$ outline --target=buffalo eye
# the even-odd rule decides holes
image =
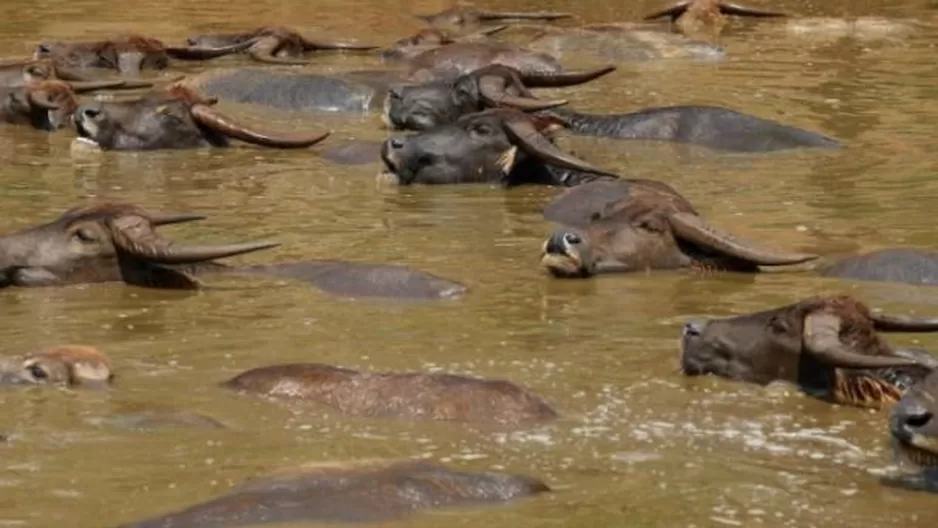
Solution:
[[[788,324],[782,319],[777,317],[773,317],[769,322],[769,326],[774,333],[780,334],[784,334],[788,333],[789,329]]]
[[[658,222],[653,219],[646,219],[639,222],[638,225],[640,229],[652,232],[659,233],[664,231],[663,227],[660,222]]]
[[[94,232],[90,229],[86,228],[80,228],[74,232],[74,237],[79,241],[85,243],[95,242],[99,239]]]
[[[580,244],[582,241],[581,237],[572,233],[568,233],[564,235],[563,239],[567,244],[572,245]]]
[[[28,370],[34,379],[42,381],[48,379],[49,375],[47,371],[38,363],[34,363],[28,367]]]
[[[471,133],[478,136],[490,136],[494,134],[494,129],[489,125],[484,123],[480,123],[472,126],[470,130]]]

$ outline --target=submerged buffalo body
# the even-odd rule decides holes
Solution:
[[[578,28],[549,28],[526,45],[527,49],[546,53],[557,59],[565,59],[568,55],[579,56],[589,55],[605,61],[622,62],[641,62],[671,59],[719,61],[725,57],[725,51],[720,47],[708,42],[689,39],[683,36],[639,28],[632,24],[611,23],[586,26]]]
[[[938,369],[907,392],[891,412],[890,429],[893,439],[893,449],[898,458],[926,470],[930,479],[938,483]]]
[[[458,6],[431,14],[417,16],[432,25],[459,27],[471,26],[489,22],[500,22],[516,20],[554,21],[573,17],[572,14],[564,12],[507,12],[480,10],[466,6]]]
[[[358,416],[506,424],[511,425],[555,418],[557,414],[545,401],[512,383],[499,380],[489,380],[446,374],[402,373],[372,373],[312,363],[278,365],[250,370],[224,383],[225,387],[243,392],[274,397],[311,401],[331,406],[348,415]]]
[[[547,485],[537,479],[500,473],[477,473],[454,470],[434,463],[419,461],[398,461],[380,463],[323,465],[251,480],[225,495],[174,513],[143,521],[126,524],[120,528],[218,528],[290,523],[342,523],[388,522],[404,518],[418,511],[450,507],[466,507],[500,503],[550,491]]]
[[[562,64],[554,57],[549,54],[509,44],[478,42],[467,42],[447,45],[421,53],[408,61],[410,71],[415,75],[420,72],[430,72],[435,78],[454,78],[493,64],[511,67],[523,73],[558,73],[564,70]]]
[[[375,49],[375,46],[325,40],[307,37],[294,30],[278,26],[265,26],[250,31],[230,33],[199,35],[187,39],[187,43],[194,49],[228,49],[247,52],[253,59],[261,62],[279,64],[307,64],[304,57],[307,52],[323,50],[354,50],[365,51]]]
[[[74,122],[79,136],[95,143],[103,149],[124,150],[142,150],[228,146],[231,138],[258,145],[279,148],[303,148],[316,144],[329,136],[328,132],[313,135],[279,136],[257,131],[240,124],[211,108],[217,101],[203,98],[187,88],[175,86],[164,93],[158,93],[138,100],[125,102],[98,102],[82,106],[75,111]]]
[[[614,174],[600,169],[561,151],[547,138],[555,128],[563,125],[554,120],[535,117],[513,109],[501,108],[468,115],[451,124],[433,128],[412,136],[390,138],[384,145],[381,156],[386,170],[380,177],[397,184],[501,183],[508,186],[524,184],[574,185],[587,179],[599,177],[618,177]]]
[[[757,271],[759,266],[775,266],[796,264],[815,259],[815,255],[777,252],[759,248],[713,227],[697,214],[691,204],[673,189],[663,183],[645,180],[591,181],[574,187],[559,196],[544,209],[545,218],[562,225],[543,242],[541,266],[557,278],[585,278],[601,273],[687,268],[718,271]]]
[[[160,226],[203,219],[201,215],[185,214],[154,215],[134,204],[106,203],[70,210],[53,222],[6,236],[0,237],[0,288],[14,286],[48,286],[80,283],[115,282],[158,288],[193,289],[201,287],[200,276],[216,274],[239,274],[287,277],[309,282],[331,293],[354,297],[374,297],[429,299],[458,297],[466,291],[465,287],[454,282],[402,267],[332,261],[304,262],[232,268],[214,261],[218,259],[275,247],[275,243],[265,242],[212,246],[186,246],[161,237],[155,230]]]
[[[891,248],[856,256],[844,258],[823,270],[821,275],[853,280],[898,282],[919,285],[938,285],[938,253],[928,252],[910,248]]]
[[[917,319],[873,313],[859,301],[847,296],[808,299],[798,303],[762,312],[723,319],[687,323],[683,331],[681,366],[686,375],[711,374],[735,380],[761,384],[784,381],[796,384],[810,395],[832,402],[865,407],[880,408],[898,401],[905,391],[924,378],[938,361],[925,351],[893,348],[877,332],[938,332],[938,319]]]

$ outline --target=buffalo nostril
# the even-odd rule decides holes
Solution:
[[[580,244],[582,241],[581,237],[575,234],[571,233],[566,233],[563,237],[564,242],[569,245],[573,245]]]
[[[401,149],[404,147],[405,143],[403,139],[399,138],[393,138],[389,140],[389,144],[391,148],[396,149]]]
[[[36,49],[37,53],[44,54],[50,53],[51,51],[50,47],[46,44],[39,44]]]
[[[915,408],[913,409],[907,410],[902,418],[905,425],[914,428],[919,428],[923,427],[929,423],[933,416],[932,413],[922,408]]]
[[[81,110],[81,114],[85,117],[92,119],[96,118],[101,114],[101,110],[94,108],[85,108]]]
[[[685,324],[682,333],[684,337],[694,337],[699,336],[702,334],[704,323],[699,321],[692,321]]]

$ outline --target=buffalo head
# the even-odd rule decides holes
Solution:
[[[66,42],[50,41],[39,44],[34,53],[35,59],[51,59],[58,67],[71,68],[99,68],[134,74],[147,69],[160,70],[168,67],[170,57],[191,60],[202,60],[227,55],[245,49],[250,43],[237,44],[220,48],[199,48],[167,46],[157,39],[136,35],[128,35],[100,41],[76,42]]]
[[[15,124],[26,124],[42,130],[53,131],[65,127],[71,123],[72,114],[78,106],[78,102],[74,92],[68,84],[61,81],[42,81],[28,84],[22,87],[5,90],[0,90],[0,122]]]
[[[544,110],[566,104],[565,100],[546,101],[536,99],[527,88],[532,87],[559,87],[583,84],[614,71],[616,67],[608,67],[586,72],[574,72],[531,74],[522,73],[508,66],[492,65],[459,77],[453,81],[441,80],[418,85],[406,85],[390,89],[385,101],[385,120],[390,126],[400,129],[425,130],[439,125],[451,123],[463,115],[491,108],[504,106],[526,111]]]
[[[643,20],[651,20],[668,17],[674,25],[681,33],[692,37],[705,35],[714,38],[720,34],[727,22],[726,15],[758,18],[773,17],[785,17],[784,13],[757,9],[717,0],[682,0],[667,8],[647,15]]]
[[[280,64],[307,64],[304,55],[307,51],[327,50],[359,50],[364,51],[376,49],[376,46],[365,45],[308,38],[291,29],[277,26],[269,26],[246,32],[198,35],[187,39],[187,44],[193,49],[230,49],[234,51],[247,51],[252,58],[260,62]]]
[[[16,88],[43,81],[59,80],[65,82],[77,92],[107,89],[127,88],[131,89],[152,87],[152,83],[141,81],[130,81],[122,79],[95,79],[69,68],[56,66],[51,60],[39,60],[17,61],[0,65],[0,87]]]
[[[47,224],[0,237],[0,288],[11,286],[39,286],[118,281],[143,286],[188,289],[198,288],[198,282],[193,276],[199,265],[213,266],[213,260],[273,247],[278,244],[265,242],[214,246],[187,246],[165,239],[155,231],[160,226],[202,219],[198,214],[153,214],[133,204],[119,203],[103,203],[69,210],[59,218]]]
[[[393,137],[384,143],[381,154],[387,171],[381,176],[401,185],[417,183],[434,184],[482,182],[501,182],[507,185],[530,183],[556,184],[570,182],[571,174],[560,170],[577,171],[600,175],[615,176],[561,151],[548,138],[549,133],[564,124],[557,119],[532,116],[513,109],[502,108],[467,115],[450,124],[441,126],[407,137]]]
[[[893,439],[893,446],[898,457],[919,466],[933,471],[938,470],[938,371],[933,371],[924,380],[912,387],[892,410],[890,421],[890,428]]]
[[[551,21],[573,17],[571,13],[557,12],[500,12],[480,10],[464,6],[458,6],[437,13],[424,15],[417,15],[417,17],[432,25],[463,27],[488,22],[510,20],[528,20]]]
[[[816,255],[781,253],[758,248],[712,226],[699,216],[688,201],[671,188],[658,182],[637,184],[624,182],[593,182],[568,190],[545,208],[545,218],[564,224],[551,234],[543,244],[541,265],[555,277],[581,278],[607,272],[632,272],[653,269],[675,269],[689,267],[712,270],[755,271],[758,267],[796,264],[815,259]]]
[[[102,149],[125,150],[139,150],[227,146],[230,138],[262,146],[280,148],[303,148],[316,144],[329,136],[328,132],[311,135],[277,136],[254,130],[239,124],[212,108],[216,100],[203,98],[187,88],[177,85],[164,92],[133,101],[119,102],[99,102],[78,107],[74,120],[79,135],[98,144]]]
[[[70,345],[46,348],[21,357],[0,359],[0,385],[55,385],[73,387],[98,388],[107,388],[113,377],[109,361],[102,353],[92,347]]]
[[[683,331],[681,367],[686,375],[711,374],[731,379],[761,384],[782,381],[795,383],[811,395],[837,403],[876,408],[898,401],[903,392],[928,373],[935,360],[926,353],[913,350],[894,349],[877,332],[915,332],[938,331],[938,319],[917,319],[872,313],[864,304],[848,296],[814,298],[783,307],[747,315],[686,324]]]

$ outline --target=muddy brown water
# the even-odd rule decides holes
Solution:
[[[504,470],[542,477],[557,493],[494,509],[431,512],[397,523],[418,526],[657,526],[888,527],[931,526],[938,520],[938,497],[882,487],[877,479],[890,469],[884,413],[828,406],[782,388],[766,389],[711,379],[683,379],[677,372],[677,336],[688,318],[744,313],[821,293],[854,292],[877,307],[938,316],[938,289],[838,282],[814,277],[809,271],[705,277],[666,272],[569,282],[548,279],[537,268],[537,253],[549,226],[538,211],[557,190],[528,187],[506,191],[485,186],[392,189],[375,187],[376,166],[339,167],[306,152],[281,152],[254,148],[71,156],[68,131],[52,135],[6,126],[0,129],[0,205],[3,232],[45,221],[83,200],[128,199],[154,209],[204,212],[210,220],[164,230],[186,241],[232,241],[275,236],[283,247],[241,259],[239,263],[326,257],[407,264],[467,283],[472,291],[464,300],[429,305],[339,300],[300,284],[224,280],[215,290],[192,295],[110,285],[0,291],[2,353],[13,353],[52,343],[77,342],[96,345],[112,356],[119,378],[110,393],[33,390],[0,392],[0,431],[12,436],[0,449],[0,526],[99,528],[184,507],[267,471],[308,462],[422,456],[463,468]],[[565,140],[579,155],[634,177],[657,178],[678,187],[711,222],[766,244],[833,255],[893,245],[937,246],[933,217],[938,206],[938,151],[935,147],[938,13],[921,1],[756,2],[751,4],[811,16],[880,16],[907,26],[908,32],[843,35],[800,33],[778,21],[736,26],[722,40],[730,56],[723,62],[668,61],[625,65],[612,77],[567,94],[578,108],[623,112],[655,104],[716,103],[828,133],[847,143],[845,151],[733,156],[673,145]],[[461,426],[341,418],[320,408],[237,397],[215,385],[243,369],[287,361],[316,361],[377,370],[439,370],[508,378],[546,396],[564,415],[556,423],[511,433]],[[79,38],[137,30],[172,42],[197,31],[280,23],[384,44],[421,27],[407,12],[436,11],[448,3],[359,0],[278,1],[4,0],[0,47],[7,56],[25,54],[41,37]],[[386,137],[377,116],[291,115],[237,107],[242,115],[285,127],[326,126],[337,130],[332,140]],[[570,10],[587,22],[634,20],[662,2],[517,1],[490,2],[486,7]],[[134,414],[199,412],[227,425],[227,429],[182,425],[141,432],[130,427]],[[308,69],[328,72],[373,66],[373,59],[326,53]],[[182,65],[182,72],[245,62],[227,57],[212,63]],[[938,350],[938,336],[893,336]]]

